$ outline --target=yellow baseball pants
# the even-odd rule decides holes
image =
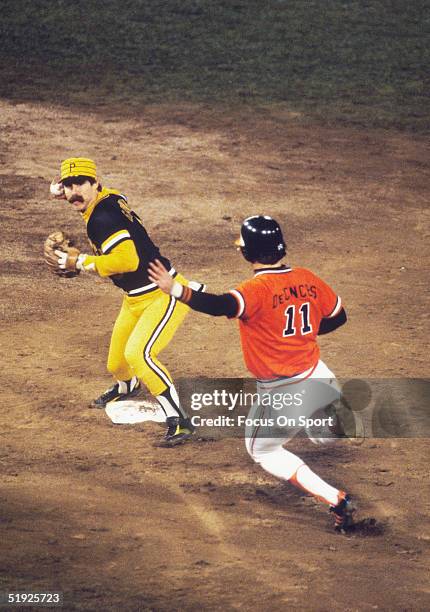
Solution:
[[[157,396],[164,392],[172,383],[172,379],[167,369],[158,359],[158,355],[169,343],[189,311],[189,307],[158,289],[150,293],[135,297],[126,295],[113,329],[108,358],[107,368],[116,380],[128,380],[135,375],[145,384],[152,395]],[[178,274],[175,279],[185,285],[187,281]]]

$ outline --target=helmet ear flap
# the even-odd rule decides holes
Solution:
[[[241,232],[239,237],[235,242],[235,247],[236,245],[238,251],[240,251],[245,260],[251,263],[255,263],[254,262],[250,257],[249,248],[247,249],[246,243],[244,239],[242,231],[243,227],[242,225]]]
[[[249,254],[245,246],[241,246],[240,249],[241,253],[245,260],[251,263],[255,263],[255,261]]]

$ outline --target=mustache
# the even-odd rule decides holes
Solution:
[[[78,195],[75,195],[71,197],[69,201],[70,203],[79,202],[83,203],[84,201],[82,196]]]

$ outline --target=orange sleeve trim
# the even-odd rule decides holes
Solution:
[[[341,299],[338,295],[333,311],[325,318],[331,318],[337,315],[341,309],[342,308],[342,304]]]
[[[238,312],[235,318],[241,318],[243,315],[245,311],[245,307],[246,307],[245,301],[242,295],[238,290],[233,289],[229,291],[235,298],[238,303]]]
[[[182,295],[180,299],[181,302],[188,304],[190,301],[192,297],[193,291],[187,286],[183,286],[183,290]]]

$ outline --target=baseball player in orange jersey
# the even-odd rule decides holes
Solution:
[[[339,397],[339,388],[334,375],[320,358],[317,336],[333,331],[347,321],[340,297],[322,280],[308,269],[291,267],[282,262],[286,254],[286,247],[279,224],[269,216],[251,216],[242,223],[240,239],[236,242],[246,260],[252,264],[254,276],[228,292],[220,295],[198,293],[176,282],[167,272],[161,261],[152,262],[149,267],[149,277],[164,291],[196,310],[212,315],[238,319],[243,353],[246,365],[257,380],[258,394],[287,392],[293,397],[301,394],[303,404],[293,413],[308,416],[322,414],[325,408]],[[252,407],[249,415],[252,425],[246,428],[246,448],[251,457],[271,474],[306,491],[328,504],[335,517],[335,529],[345,531],[353,525],[352,515],[355,510],[349,495],[327,483],[316,474],[296,455],[285,449],[283,445],[297,433],[299,426],[284,427],[282,435],[278,430],[275,435],[261,424],[268,408],[257,403]],[[307,430],[308,437],[316,444],[323,444],[336,439],[336,424],[331,423],[323,437],[315,436]],[[315,383],[317,391],[304,396],[302,389],[311,382]]]
[[[136,394],[142,382],[157,399],[166,416],[167,429],[163,445],[175,446],[189,438],[195,429],[181,405],[171,377],[166,367],[158,360],[158,353],[165,348],[184,319],[189,309],[186,305],[163,293],[148,279],[148,264],[151,259],[160,258],[173,277],[180,283],[188,284],[184,277],[178,274],[150,238],[139,216],[130,209],[125,196],[118,191],[102,187],[97,177],[95,161],[85,158],[68,158],[61,163],[61,176],[51,184],[51,194],[57,199],[65,199],[80,213],[85,223],[93,255],[81,254],[73,257],[60,251],[54,251],[58,256],[58,264],[61,269],[72,271],[79,270],[97,274],[102,277],[108,277],[125,293],[121,309],[115,322],[110,345],[107,367],[116,383],[93,402],[92,407],[104,408],[107,403],[127,398]],[[191,282],[196,290],[204,290],[203,285]]]

